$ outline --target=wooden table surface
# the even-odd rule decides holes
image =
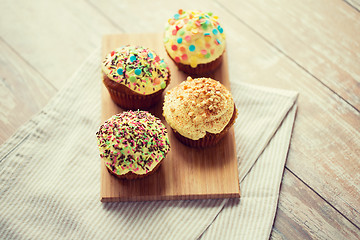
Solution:
[[[180,8],[211,11],[217,14],[227,36],[230,78],[233,81],[299,91],[298,111],[283,179],[277,212],[271,235],[271,239],[360,239],[360,30],[360,1],[350,0],[306,0],[230,1],[170,1],[110,0],[106,1],[84,0],[74,1],[70,0],[52,1],[1,0],[0,5],[0,143],[4,142],[23,124],[39,111],[57,93],[90,53],[101,44],[103,34],[123,33],[162,32],[166,21]]]

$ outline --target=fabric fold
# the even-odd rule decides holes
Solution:
[[[285,118],[271,139],[262,153],[254,163],[251,170],[241,182],[240,180],[241,197],[240,201],[234,199],[230,199],[214,222],[203,235],[201,239],[268,239],[270,235],[275,215],[278,202],[280,187],[287,155],[294,121],[297,107],[296,102],[290,109]],[[244,161],[240,163],[239,169],[243,166]]]
[[[6,239],[19,238],[109,239],[116,238],[141,239],[184,239],[211,238],[227,231],[228,240],[246,234],[233,229],[247,221],[249,229],[255,226],[253,222],[258,221],[258,213],[265,211],[267,217],[257,225],[264,238],[268,238],[275,213],[281,179],[296,109],[296,93],[233,83],[232,91],[239,113],[235,128],[242,196],[240,200],[216,199],[203,200],[105,203],[99,201],[100,168],[95,133],[100,123],[100,52],[98,48],[83,64],[64,87],[49,103],[42,111],[25,124],[5,143],[0,148],[0,235]]]

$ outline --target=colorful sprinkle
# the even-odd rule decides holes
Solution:
[[[117,71],[118,74],[121,75],[123,74],[123,69],[122,68],[118,68]]]
[[[169,24],[172,25],[176,22],[175,21],[174,19],[169,19]]]
[[[153,59],[153,55],[150,51],[148,54],[149,59],[150,58]]]
[[[171,47],[173,51],[176,51],[178,49],[177,45],[172,45]]]
[[[195,45],[190,45],[189,47],[189,51],[191,51],[191,52],[195,51]]]
[[[176,35],[177,34],[177,30],[175,29],[172,30],[172,35]]]
[[[192,41],[191,40],[191,37],[188,35],[183,38],[188,42]]]
[[[206,22],[205,22],[201,24],[201,26],[205,31],[208,27],[208,24],[207,26]]]
[[[160,86],[163,90],[166,86],[166,84],[164,80],[163,82],[161,82]]]
[[[186,50],[187,49],[183,46],[181,46],[180,49],[181,52],[185,52]]]
[[[178,56],[174,58],[175,62],[178,62],[176,63],[180,62],[180,58]]]
[[[180,37],[178,38],[177,39],[177,43],[180,44],[182,43],[182,38]]]
[[[218,34],[218,30],[217,29],[213,29],[212,32],[215,36],[216,35]]]
[[[187,60],[188,58],[187,54],[183,54],[181,57],[182,60]]]
[[[201,54],[206,55],[207,54],[207,50],[203,49],[201,50]]]
[[[178,20],[180,16],[181,15],[177,13],[174,15],[174,19]]]
[[[134,76],[130,76],[129,81],[130,79],[130,82],[134,83],[135,82],[137,78]]]
[[[133,62],[137,60],[135,59],[137,59],[135,55],[131,55],[130,58],[130,62]]]
[[[180,29],[178,32],[180,36],[183,36],[185,34],[185,30],[184,29]]]
[[[138,68],[137,69],[136,68],[134,72],[136,75],[140,75],[142,72],[142,70]]]
[[[220,27],[220,25],[217,27],[220,33],[223,33],[223,28]]]
[[[210,58],[211,54],[210,56],[210,53],[208,53],[203,57],[207,58]]]

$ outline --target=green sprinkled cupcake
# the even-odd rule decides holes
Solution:
[[[134,110],[139,109],[147,109],[160,101],[163,92],[170,82],[170,73],[168,65],[152,50],[147,48],[130,46],[129,45],[117,49],[109,53],[105,58],[102,64],[103,81],[113,101],[121,107],[125,109],[130,109]]]
[[[104,123],[96,134],[101,158],[110,173],[119,178],[132,179],[140,178],[148,175],[154,172],[165,158],[170,148],[167,130],[161,120],[146,111],[131,111],[131,110],[113,116]]]

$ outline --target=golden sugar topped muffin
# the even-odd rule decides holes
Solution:
[[[226,130],[234,123],[236,115],[236,110],[231,93],[218,81],[208,78],[201,78],[193,79],[189,76],[186,81],[183,82],[176,87],[168,91],[165,96],[163,111],[164,116],[171,128],[185,138],[196,141],[205,138],[207,134],[214,136],[219,134]],[[212,141],[210,145],[215,144]],[[217,143],[220,139],[216,139]]]
[[[154,171],[165,157],[170,149],[170,145],[166,128],[160,119],[145,111],[127,111],[113,116],[104,123],[96,134],[97,136],[100,156],[110,173],[120,178],[132,179],[146,176]]]
[[[209,12],[185,10],[180,9],[173,17],[169,19],[165,29],[164,42],[167,53],[182,71],[181,66],[184,65],[193,68],[197,68],[198,66],[210,63],[221,57],[225,49],[225,35],[221,26],[218,21],[218,17]],[[212,64],[210,68],[205,68],[205,70],[214,70]],[[194,71],[194,73],[200,73],[195,71]]]

